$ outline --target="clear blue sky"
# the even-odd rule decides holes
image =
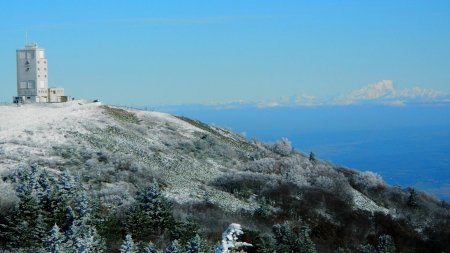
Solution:
[[[47,0],[35,1],[23,0],[19,1],[1,1],[0,6],[0,101],[10,101],[16,90],[15,49],[24,46],[26,30],[30,41],[35,41],[46,49],[49,62],[49,81],[51,86],[63,86],[68,94],[80,98],[98,98],[108,103],[130,105],[173,104],[264,100],[303,94],[319,96],[331,96],[347,93],[359,87],[386,79],[392,80],[400,87],[420,86],[450,92],[450,1],[383,0],[379,1],[350,0],[346,1],[267,1],[263,0],[191,1],[184,0],[136,1],[88,0],[53,1]]]

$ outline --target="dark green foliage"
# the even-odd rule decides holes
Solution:
[[[19,202],[10,215],[5,217],[5,224],[0,224],[0,233],[6,240],[8,247],[13,248],[20,247],[29,248],[27,247],[35,248],[41,246],[49,227],[46,223],[44,211],[39,200],[38,195],[41,189],[37,181],[38,174],[36,168],[32,167],[31,171],[24,171],[16,189],[17,195],[19,198]]]
[[[175,240],[166,248],[165,253],[181,253],[180,248],[181,248],[177,240]]]
[[[414,188],[411,188],[409,191],[409,195],[407,203],[409,207],[413,208],[417,208],[418,206],[418,196]]]
[[[200,253],[202,244],[201,239],[198,234],[194,237],[187,243],[186,248],[186,253]]]
[[[274,237],[276,241],[276,246],[277,252],[283,253],[286,252],[311,253],[315,253],[316,251],[314,242],[310,239],[310,233],[311,231],[308,226],[304,225],[300,227],[298,232],[294,231],[290,224],[285,223],[283,224],[278,224],[274,225],[273,230]]]
[[[180,244],[184,245],[190,241],[191,239],[197,235],[199,230],[199,226],[196,222],[189,220],[185,221],[187,222],[175,222],[173,226],[170,231],[170,236],[171,240],[177,240]]]
[[[377,253],[375,248],[371,245],[369,244],[365,244],[367,245],[360,246],[358,249],[357,253]]]
[[[352,251],[350,249],[346,248],[340,248],[342,247],[338,248],[335,252],[336,253],[352,253]]]
[[[249,253],[271,253],[276,252],[276,242],[273,236],[269,235],[271,234],[262,233],[256,230],[244,230],[244,234],[241,239],[241,241],[244,241],[252,244],[253,246],[246,251]]]
[[[315,163],[316,161],[315,154],[312,152],[310,152],[309,156],[309,160],[311,163]]]
[[[60,232],[60,231],[59,227],[55,224],[50,232],[50,236],[48,238],[45,242],[45,249],[47,252],[54,253],[64,253],[63,240],[63,236]]]
[[[160,192],[158,183],[154,180],[148,187],[137,192],[136,201],[132,206],[127,216],[126,223],[126,228],[128,232],[132,234],[137,241],[150,241],[163,234],[163,232],[167,229],[173,228],[174,220],[172,213],[172,207],[169,201]]]
[[[383,234],[385,235],[381,235],[378,239],[377,253],[395,253],[396,251],[395,243],[394,242],[391,236],[387,235]]]

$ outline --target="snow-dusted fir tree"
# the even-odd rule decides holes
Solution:
[[[55,221],[59,224],[63,224],[65,220],[67,208],[69,205],[73,205],[72,201],[76,198],[78,191],[78,185],[74,178],[68,170],[65,170],[59,177],[57,182],[54,196],[52,196],[51,201],[51,205],[53,209],[53,213]],[[64,226],[61,227],[64,228]]]
[[[186,246],[186,253],[200,253],[201,247],[201,239],[199,235],[197,234],[195,237],[190,240]]]
[[[75,180],[71,173],[67,170],[65,170],[61,175],[58,182],[57,186],[58,198],[59,201],[67,201],[75,198],[77,191],[78,185]]]
[[[16,194],[19,199],[19,203],[9,215],[3,218],[7,222],[0,225],[0,232],[5,238],[9,247],[18,248],[18,247],[31,248],[40,247],[49,229],[45,223],[44,214],[37,195],[36,184],[37,186],[37,178],[36,171],[32,170],[30,174],[23,173],[21,180],[16,189]]]
[[[238,236],[243,234],[243,232],[240,224],[233,223],[229,225],[229,227],[223,232],[222,237],[222,239],[221,244],[216,247],[214,252],[217,253],[230,253],[234,250],[236,250],[243,247],[247,247],[252,246],[251,244],[244,242],[238,242]]]
[[[120,251],[122,253],[137,253],[137,249],[134,243],[131,235],[129,234],[127,234],[121,246]]]
[[[136,197],[136,201],[132,206],[127,218],[126,225],[127,231],[132,234],[135,239],[141,241],[149,241],[151,237],[162,233],[165,229],[170,227],[173,223],[172,209],[169,201],[162,195],[157,182],[155,180],[145,189],[139,191]]]
[[[142,253],[158,253],[158,251],[155,245],[151,242],[144,246],[144,248],[139,252]]]
[[[60,231],[59,227],[55,224],[50,232],[50,236],[48,238],[45,242],[45,249],[47,253],[65,253],[63,245],[64,236],[60,233]]]
[[[87,194],[85,192],[81,194],[79,199],[75,208],[76,212],[75,215],[76,215],[67,233],[67,239],[65,244],[65,248],[70,252],[85,253],[85,252],[96,253],[103,252],[104,246],[102,238],[99,235],[95,227],[92,223],[90,211]],[[70,208],[69,210],[69,216],[70,214]]]
[[[181,248],[177,240],[175,240],[166,248],[165,253],[181,253]]]

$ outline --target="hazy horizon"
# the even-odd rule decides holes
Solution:
[[[15,50],[24,46],[26,32],[29,42],[36,42],[46,50],[49,66],[49,86],[65,87],[66,94],[78,98],[97,99],[112,104],[154,105],[250,102],[272,105],[292,101],[302,104],[329,103],[354,98],[374,99],[382,92],[394,90],[382,80],[395,84],[394,104],[400,104],[412,98],[430,101],[443,96],[448,100],[450,77],[447,73],[450,65],[450,32],[448,34],[450,5],[449,1],[347,1],[343,2],[329,1],[312,2],[302,1],[212,1],[208,2],[192,1],[65,1],[61,2],[49,1],[37,2],[27,0],[1,4],[0,26],[2,41],[0,66],[4,74],[0,76],[0,101],[10,101],[16,92],[16,75]],[[380,84],[369,91],[361,87]]]

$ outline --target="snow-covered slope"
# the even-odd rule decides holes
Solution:
[[[108,166],[115,166],[119,159],[125,160],[132,168],[158,176],[167,184],[166,191],[167,196],[179,202],[202,200],[205,196],[227,208],[254,208],[248,203],[242,201],[227,193],[203,186],[206,182],[210,182],[224,171],[223,163],[218,160],[194,155],[196,142],[214,130],[203,124],[195,124],[164,113],[129,110],[105,106],[100,104],[82,101],[73,101],[68,103],[56,104],[29,104],[18,107],[13,105],[0,106],[0,172],[4,173],[25,164],[36,164],[44,168],[60,170],[81,167],[97,171],[100,182],[102,178],[102,173],[110,173]],[[125,180],[112,181],[108,178],[101,182],[101,191],[108,192],[108,187],[113,188]],[[112,162],[105,164],[98,162],[98,152],[109,157]],[[225,135],[221,138],[236,142],[241,137]],[[85,153],[86,159],[77,159],[76,153]]]
[[[276,184],[277,180],[284,180],[302,187],[318,187],[331,192],[336,188],[347,188],[354,207],[358,209],[388,213],[388,209],[379,206],[373,201],[350,186],[344,176],[334,170],[331,164],[324,162],[313,164],[306,157],[299,154],[289,157],[279,155],[260,143],[250,142],[242,137],[220,128],[213,127],[194,120],[170,115],[164,113],[122,109],[84,101],[73,101],[68,103],[54,104],[29,104],[18,107],[13,105],[0,106],[0,173],[5,174],[21,165],[32,164],[57,172],[67,169],[79,174],[88,187],[103,197],[113,199],[127,199],[125,192],[133,191],[135,185],[142,184],[151,177],[156,177],[165,184],[165,192],[168,197],[179,203],[209,201],[228,211],[245,210],[256,210],[259,206],[254,195],[243,199],[241,190],[224,190],[224,184],[244,178],[251,178],[261,184]]]
[[[153,179],[157,179],[164,193],[175,205],[177,214],[185,218],[193,218],[205,228],[221,227],[222,223],[239,222],[253,228],[268,230],[277,222],[307,220],[319,238],[335,248],[335,237],[348,233],[351,241],[355,238],[365,239],[370,232],[376,234],[391,226],[424,237],[423,233],[413,231],[434,231],[448,220],[448,205],[421,193],[416,193],[414,207],[408,204],[411,194],[408,190],[387,186],[377,174],[370,172],[361,172],[334,165],[330,162],[318,160],[293,150],[288,140],[282,140],[272,144],[265,144],[195,120],[161,113],[126,109],[84,101],[73,101],[60,104],[29,104],[18,107],[13,105],[0,105],[0,209],[13,206],[16,201],[13,180],[8,179],[8,175],[19,167],[36,166],[48,172],[51,177],[68,169],[80,181],[83,188],[102,203],[102,207],[121,218],[133,202],[137,188],[146,186]]]

